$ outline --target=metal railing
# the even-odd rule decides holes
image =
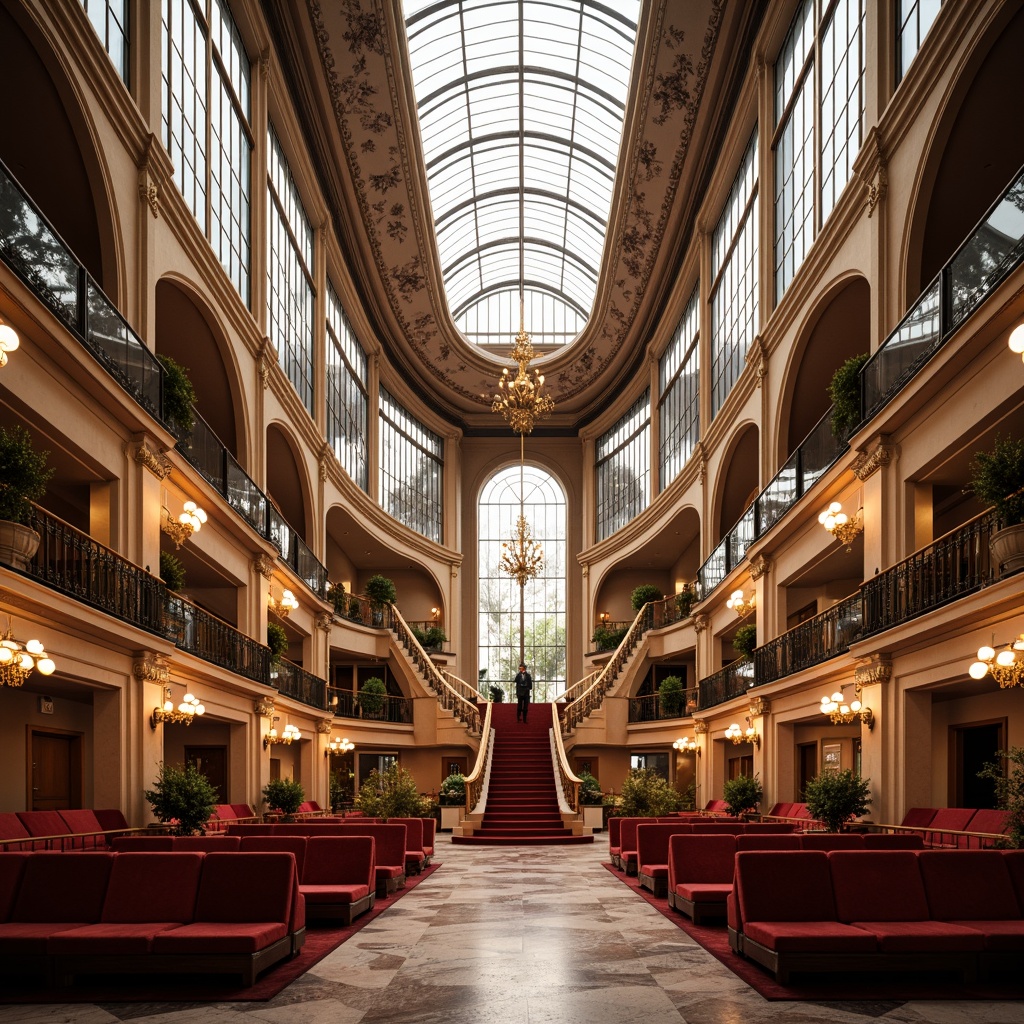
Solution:
[[[272,663],[270,671],[270,680],[281,695],[290,697],[308,706],[324,711],[328,710],[327,695],[328,684],[325,680],[307,671],[282,656],[276,663]]]
[[[755,676],[754,661],[747,657],[734,662],[712,675],[700,680],[698,690],[697,710],[701,711],[746,694],[755,684]]]
[[[492,734],[491,723],[493,704],[489,702],[486,707],[480,735],[480,745],[478,749],[476,761],[472,770],[464,779],[465,795],[465,811],[467,818],[474,808],[478,806],[482,798]]]
[[[557,696],[554,700],[568,704],[575,700],[585,692],[599,675],[601,670],[595,670],[565,690],[562,694]]]
[[[386,609],[388,621],[391,629],[406,648],[408,656],[428,685],[435,692],[439,704],[443,709],[453,712],[467,727],[472,732],[477,732],[480,728],[480,714],[474,698],[465,696],[452,686],[431,660],[427,653],[418,642],[396,606],[388,605]]]
[[[559,711],[559,705],[555,702],[551,702],[550,706],[552,714],[552,732],[554,744],[554,758],[559,778],[559,782],[565,802],[574,814],[580,815],[579,792],[582,781],[572,770],[568,762],[562,738]]]
[[[897,625],[983,587],[993,579],[995,574],[989,551],[989,537],[1000,526],[994,512],[990,510],[932,542],[903,560],[864,582],[861,587],[863,606],[863,635],[867,636]]]
[[[774,681],[847,652],[851,643],[860,634],[863,624],[861,592],[857,591],[832,607],[808,619],[756,649],[753,656],[755,681],[759,685]]]
[[[67,327],[115,380],[144,408],[159,420],[162,416],[163,367],[109,300],[6,166],[0,161],[0,257],[11,269]]]
[[[698,688],[693,687],[682,690],[679,699],[679,708],[673,714],[662,708],[660,695],[657,693],[629,698],[628,723],[637,723],[676,719],[691,716],[696,709]]]
[[[270,685],[270,649],[244,634],[228,623],[180,596],[168,594],[167,613],[174,630],[172,637],[177,647],[211,663],[254,681]]]
[[[328,708],[337,717],[411,725],[413,721],[413,699],[402,696],[382,695],[383,706],[381,711],[373,714],[362,711],[359,705],[358,696],[353,691],[341,688],[328,687]]]

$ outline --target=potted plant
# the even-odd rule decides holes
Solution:
[[[361,604],[358,598],[354,596],[350,598],[348,608],[348,616],[350,620],[360,622],[362,621],[362,609]]]
[[[583,817],[583,826],[591,828],[592,832],[599,831],[604,827],[603,798],[603,793],[598,779],[588,772],[582,772],[580,776],[579,799]]]
[[[682,590],[676,596],[676,604],[677,612],[680,618],[687,618],[691,613],[693,604],[696,603],[697,595],[694,587],[690,584],[686,584]]]
[[[205,833],[207,823],[217,802],[218,795],[215,788],[195,764],[174,765],[161,762],[158,767],[158,773],[152,789],[143,791],[145,798],[150,804],[154,814],[160,822],[171,825],[174,835],[192,835]]]
[[[387,691],[384,683],[379,677],[371,677],[364,681],[360,687],[356,697],[356,701],[364,717],[378,717],[384,709]]]
[[[386,605],[393,604],[396,599],[396,587],[392,580],[380,574],[375,574],[369,578],[365,586],[365,592],[370,601],[374,625],[379,626],[383,624],[383,610]]]
[[[451,830],[460,826],[465,805],[465,779],[461,773],[455,772],[446,777],[443,781],[439,791],[439,798],[442,830]]]
[[[494,703],[503,703],[505,695],[504,689],[500,686],[495,684],[490,684],[488,688],[490,701]]]
[[[289,643],[286,631],[280,624],[273,622],[267,622],[267,644],[271,652],[271,664],[277,665],[288,649]]]
[[[832,405],[830,425],[833,436],[840,440],[845,440],[861,420],[861,388],[860,371],[870,356],[866,353],[862,353],[846,360],[835,372],[828,388],[828,392]]]
[[[436,625],[428,628],[424,633],[424,638],[421,645],[427,650],[431,650],[438,651],[443,650],[444,645],[448,639],[445,630],[441,627]]]
[[[284,778],[270,779],[263,790],[263,796],[271,812],[281,814],[281,821],[286,822],[294,821],[294,816],[303,802],[304,798],[304,790],[300,783],[292,779]]]
[[[967,488],[984,504],[993,506],[1000,528],[990,535],[990,549],[997,572],[1001,567],[1009,572],[1024,566],[1024,439],[1004,438],[997,437],[991,452],[976,452],[971,465],[972,476]]]
[[[592,638],[596,650],[600,651],[615,650],[622,641],[628,632],[628,628],[610,628],[605,625],[599,625],[594,631]]]
[[[732,779],[725,781],[723,785],[723,797],[726,803],[729,814],[739,816],[756,810],[763,796],[763,790],[762,785],[757,776],[749,777],[741,774]]]
[[[187,369],[169,356],[158,356],[163,368],[162,398],[164,419],[172,428],[172,432],[180,438],[190,438],[195,422],[194,406],[197,397]]]
[[[742,658],[747,659],[751,657],[757,645],[756,625],[752,623],[742,625],[738,628],[732,641],[732,647]]]
[[[1024,848],[1024,747],[1012,747],[1008,750],[996,751],[996,756],[1000,761],[986,763],[977,777],[993,780],[996,806],[1000,809],[1008,812],[1008,818],[1005,830],[1005,841],[1000,841],[996,845],[1014,849]]]
[[[871,802],[868,780],[862,778],[849,769],[839,770],[833,768],[824,770],[806,784],[804,797],[810,817],[823,823],[828,832],[840,832],[848,821],[866,812]]]
[[[676,718],[682,715],[685,698],[685,689],[681,677],[677,675],[670,675],[661,681],[658,689],[660,718]]]
[[[652,584],[641,584],[632,591],[631,598],[631,603],[633,610],[638,612],[645,604],[663,599],[663,592],[656,586]]]
[[[354,805],[368,816],[389,819],[395,817],[422,817],[426,802],[420,794],[414,777],[395,760],[382,771],[374,768],[361,786]]]
[[[36,451],[30,433],[25,428],[15,425],[8,429],[0,426],[0,562],[25,571],[40,544],[40,536],[28,525],[33,511],[32,502],[41,499],[54,472],[53,468],[47,466],[48,451]]]
[[[623,783],[620,799],[620,814],[629,817],[663,816],[674,812],[679,809],[681,795],[669,785],[668,781],[653,768],[631,769]]]
[[[346,615],[349,604],[348,597],[343,583],[331,583],[328,594],[328,598],[332,605],[336,615],[341,616]]]
[[[169,591],[179,592],[184,588],[186,580],[186,571],[180,560],[170,552],[161,550],[160,555],[160,577]]]

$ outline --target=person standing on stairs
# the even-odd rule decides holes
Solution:
[[[521,662],[514,680],[517,700],[517,720],[526,723],[530,701],[532,688],[532,677],[525,664]]]

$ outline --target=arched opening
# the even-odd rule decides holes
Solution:
[[[273,504],[299,537],[308,543],[307,530],[308,525],[307,512],[308,504],[306,498],[308,489],[304,475],[297,461],[291,445],[284,432],[278,427],[271,425],[266,431],[267,492]]]
[[[722,474],[719,483],[718,504],[718,514],[715,521],[717,531],[715,539],[716,544],[734,526],[756,497],[759,489],[759,432],[755,426],[749,425],[740,432],[724,462]]]
[[[479,583],[478,620],[480,686],[486,694],[488,686],[501,686],[507,696],[522,653],[534,680],[533,700],[547,701],[564,689],[566,676],[566,556],[567,522],[565,493],[558,481],[541,467],[512,465],[496,472],[483,486],[478,503],[478,549]],[[503,553],[510,551],[520,513],[526,518],[533,540],[541,545],[544,563],[537,574],[521,585],[501,567]]]

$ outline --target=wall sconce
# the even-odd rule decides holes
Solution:
[[[301,733],[295,725],[291,724],[287,724],[284,728],[282,733],[279,737],[276,727],[272,725],[267,736],[264,737],[263,742],[264,750],[273,744],[281,744],[288,745],[301,739]],[[272,723],[276,722],[280,720],[280,716],[273,716]]]
[[[673,744],[674,749],[682,753],[694,752],[698,758],[701,754],[701,749],[694,739],[687,737],[680,737]]]
[[[871,709],[863,706],[860,699],[862,690],[860,683],[855,683],[854,690],[854,700],[847,704],[841,690],[837,690],[830,696],[822,696],[819,711],[828,716],[833,724],[843,724],[848,725],[859,719],[862,724],[867,726],[869,732],[873,727],[873,713]]]
[[[16,640],[13,635],[13,628],[9,619],[7,630],[0,637],[0,685],[19,687],[23,685],[33,671],[37,670],[42,676],[50,676],[55,670],[55,664],[46,652],[41,641],[33,639],[24,642]]]
[[[979,680],[990,673],[1002,689],[1024,684],[1024,659],[1018,659],[1015,652],[1024,651],[1024,632],[1011,642],[1003,645],[998,651],[991,646],[984,646],[979,649],[976,662],[971,665],[968,671],[971,678]]]
[[[752,593],[748,601],[744,599],[744,594],[742,589],[738,589],[732,593],[726,604],[727,608],[734,610],[739,617],[744,617],[755,609],[756,605],[756,594]]]
[[[332,754],[344,754],[354,749],[355,744],[346,737],[340,740],[335,736],[329,743],[328,748],[324,752],[325,759]]]
[[[861,519],[862,508],[855,513],[852,519],[842,512],[841,503],[834,501],[818,517],[819,523],[834,537],[846,546],[846,553],[852,553],[852,542],[863,530],[863,523]]]
[[[164,688],[165,698],[164,706],[154,708],[150,721],[151,728],[155,730],[159,722],[168,722],[178,724],[191,725],[193,720],[205,713],[205,707],[192,693],[186,693],[181,704],[175,710],[171,695],[171,689],[169,686]]]
[[[162,508],[165,516],[160,525],[162,532],[171,537],[177,548],[191,537],[193,533],[197,533],[208,518],[204,510],[198,507],[194,501],[186,501],[183,506],[183,511],[176,520],[172,519],[170,512],[166,507]]]
[[[749,717],[744,720],[749,724],[745,730],[741,730],[737,723],[732,723],[725,731],[725,737],[731,740],[734,745],[738,745],[745,742],[750,743],[759,749],[761,742],[761,737],[750,723]]]
[[[1010,351],[1021,356],[1024,361],[1024,323],[1021,323],[1012,330],[1008,338],[1008,346]],[[4,364],[0,362],[0,367]]]
[[[430,608],[432,620],[436,623],[439,617],[440,611],[437,607]]]
[[[299,603],[290,589],[283,589],[280,599],[275,599],[272,591],[268,596],[268,609],[276,614],[279,618],[287,618],[292,611],[298,609]]]
[[[20,342],[19,336],[15,330],[5,323],[0,322],[0,369],[8,363],[8,353],[12,352],[18,349]]]
[[[610,616],[607,611],[604,611],[599,614],[599,621],[601,625],[605,625],[609,620]]]

